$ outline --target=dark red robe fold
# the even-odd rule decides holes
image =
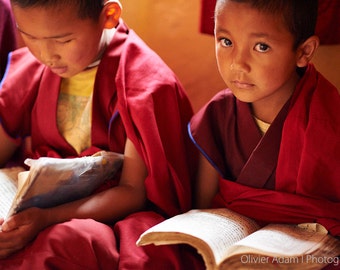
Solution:
[[[89,155],[101,149],[123,153],[126,139],[131,140],[142,157],[148,169],[148,175],[145,181],[147,195],[151,208],[154,212],[142,212],[132,215],[139,218],[128,217],[117,223],[114,228],[116,240],[103,243],[103,249],[112,252],[111,262],[101,269],[114,269],[113,265],[122,269],[144,269],[144,264],[150,265],[170,264],[178,251],[176,247],[163,248],[164,256],[153,256],[152,261],[148,256],[153,252],[158,253],[158,249],[138,247],[134,244],[141,233],[150,226],[155,224],[166,217],[186,211],[191,207],[191,177],[196,164],[196,152],[187,135],[186,126],[192,115],[192,108],[186,95],[175,75],[164,63],[136,34],[121,21],[118,28],[99,65],[96,77],[93,96],[92,129],[92,146],[79,155]],[[0,117],[2,125],[13,140],[22,141],[29,135],[32,139],[32,157],[46,156],[73,157],[78,155],[59,133],[56,123],[57,98],[61,79],[44,66],[37,62],[27,49],[23,48],[13,53],[10,59],[9,72],[2,83],[0,91]],[[46,260],[47,257],[61,257],[55,267],[63,260],[65,269],[72,269],[72,255],[61,254],[58,245],[69,245],[68,251],[81,248],[76,241],[70,241],[67,234],[58,229],[63,223],[51,227],[56,229],[43,231],[35,241],[22,252],[12,256],[7,260],[0,261],[0,269],[7,269],[17,259],[24,257],[29,258],[23,261],[22,269],[32,269],[31,264],[38,266],[34,269],[49,269],[54,265],[52,260]],[[112,238],[109,230],[101,230],[102,224],[82,221],[82,226],[86,226],[94,238],[98,234],[109,234],[108,239]],[[90,247],[82,253],[84,262],[90,261],[89,269],[96,269],[99,265],[91,264],[99,251],[90,253]],[[78,238],[88,242],[91,247],[92,240],[87,235],[75,229]],[[54,237],[53,231],[59,232],[59,242],[50,242],[49,239]],[[74,221],[64,223],[74,228]],[[49,250],[42,254],[41,249]],[[178,262],[173,263],[178,266]]]
[[[340,96],[338,90],[316,71],[313,65],[309,65],[307,70],[301,79],[291,99],[287,102],[288,113],[282,126],[276,125],[281,113],[274,121],[262,139],[256,126],[247,104],[237,101],[227,89],[219,93],[200,111],[193,117],[190,123],[190,131],[195,143],[221,174],[220,190],[214,201],[214,207],[227,207],[264,223],[273,222],[291,223],[310,222],[318,222],[325,226],[333,235],[340,235]],[[249,181],[244,178],[240,181],[241,172],[249,163],[253,163],[252,170],[253,175],[247,174]],[[282,133],[281,141],[266,140],[273,130],[277,134]],[[274,174],[266,173],[268,165],[273,158],[276,163],[274,167]],[[274,190],[266,185],[267,181],[275,181]],[[254,151],[262,148],[262,155],[254,155]]]
[[[11,11],[10,0],[0,0],[0,80],[1,80],[5,72],[7,60],[8,53],[16,49],[17,44],[16,39],[16,30],[15,23],[13,15]]]

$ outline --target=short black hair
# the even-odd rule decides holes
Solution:
[[[42,7],[50,8],[51,7],[57,7],[61,6],[70,5],[74,6],[78,8],[78,17],[81,19],[87,19],[89,18],[94,20],[98,20],[103,6],[103,0],[11,0],[12,5],[16,5],[21,8]]]
[[[229,1],[240,3],[244,3],[249,4],[252,8],[268,13],[280,16],[282,17],[288,29],[294,37],[294,47],[295,49],[306,40],[311,36],[314,35],[318,12],[318,0],[217,0],[215,14],[218,13],[219,7],[223,4]]]

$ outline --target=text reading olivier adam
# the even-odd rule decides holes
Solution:
[[[260,256],[250,255],[245,255],[241,256],[241,263],[244,264],[302,264],[300,263],[305,264],[303,263],[310,264],[314,263],[321,264],[331,264],[335,266],[339,266],[340,264],[340,257],[324,257],[312,255],[307,255],[303,258],[299,257],[300,258],[294,257],[272,257],[272,258]]]

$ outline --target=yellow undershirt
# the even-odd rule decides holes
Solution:
[[[270,124],[263,121],[259,119],[254,116],[253,116],[262,134],[262,135],[266,133],[270,126]]]
[[[58,101],[57,118],[57,123],[59,131],[69,144],[73,146],[77,153],[80,153],[91,145],[91,130],[92,108],[92,96],[94,83],[97,70],[97,66],[82,72],[70,78],[66,78],[62,79],[60,92]]]

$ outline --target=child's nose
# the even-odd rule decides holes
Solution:
[[[245,72],[249,72],[250,70],[250,64],[249,60],[250,58],[247,51],[245,50],[240,49],[236,48],[233,48],[232,59],[232,61],[230,67],[231,70],[241,71]]]
[[[58,55],[55,51],[54,46],[52,45],[48,42],[47,42],[41,46],[40,47],[40,58],[42,62],[48,66],[52,66],[55,65],[56,61],[59,60],[60,57]]]

